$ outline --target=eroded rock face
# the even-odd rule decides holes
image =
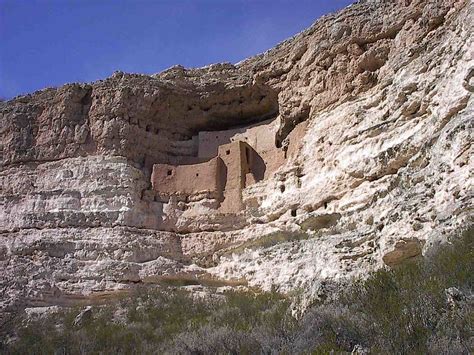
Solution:
[[[73,84],[42,91],[1,103],[0,134],[0,308],[7,312],[22,307],[99,301],[142,284],[246,285],[286,292],[302,288],[308,300],[319,295],[322,284],[363,275],[382,266],[392,266],[421,254],[472,220],[473,48],[474,5],[467,0],[432,1],[361,1],[336,14],[324,17],[307,30],[263,54],[234,65],[222,64],[192,70],[176,67],[152,76],[117,73],[110,78],[91,84]],[[191,182],[205,172],[191,169],[189,164],[214,165],[220,182],[208,187],[183,181],[187,191],[171,191],[155,177],[180,166]],[[256,154],[232,181],[233,169],[206,163],[212,159],[226,159],[227,149],[240,140]],[[238,159],[249,159],[244,148]]]

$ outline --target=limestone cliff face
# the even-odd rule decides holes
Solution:
[[[20,307],[98,300],[130,289],[139,284],[171,284],[177,280],[206,286],[245,285],[288,292],[300,289],[310,298],[319,295],[325,282],[336,282],[421,255],[452,232],[472,222],[472,146],[474,74],[474,5],[468,0],[410,1],[361,1],[336,14],[323,17],[310,28],[265,53],[234,65],[220,64],[198,69],[175,67],[153,76],[116,73],[110,78],[90,84],[72,84],[56,89],[47,89],[0,104],[0,308],[5,311]]]

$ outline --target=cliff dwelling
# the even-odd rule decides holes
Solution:
[[[269,351],[305,352],[302,339],[309,343],[308,352],[334,344],[334,351],[349,353],[400,353],[405,349],[419,349],[418,353],[468,353],[471,340],[461,316],[473,308],[469,272],[461,272],[462,284],[440,282],[437,291],[408,281],[423,292],[410,307],[400,307],[402,323],[404,338],[414,342],[398,349],[372,332],[386,329],[365,313],[370,297],[357,307],[332,303],[356,281],[356,290],[378,270],[397,277],[405,264],[430,282],[427,272],[434,268],[438,277],[472,269],[474,155],[472,146],[474,127],[474,1],[461,0],[389,1],[355,1],[342,13],[329,15],[275,48],[235,64],[220,63],[190,70],[178,65],[155,75],[118,73],[92,83],[73,83],[0,101],[0,353],[43,353],[45,346],[52,354],[77,349],[106,353],[154,350],[158,353],[205,353],[207,348],[240,353],[237,344],[251,344],[254,353]],[[321,298],[352,322],[354,312],[363,331],[338,342],[305,336],[321,312]],[[227,303],[223,297],[241,292],[264,312],[263,323],[246,333],[222,322],[227,314],[245,314],[234,307],[248,302]],[[430,292],[435,298],[428,303],[429,328],[405,326],[419,315],[418,305]],[[161,306],[172,324],[184,326],[163,337],[163,317],[148,318],[149,309],[158,315]],[[275,338],[275,329],[264,322],[275,313],[283,322],[283,342]],[[171,313],[189,291],[192,309]],[[452,260],[444,272],[435,260],[438,249],[443,260]],[[188,326],[194,309],[206,323]],[[106,324],[108,330],[95,338],[94,333]],[[455,319],[452,330],[445,327],[447,319]],[[21,348],[13,343],[25,335]],[[15,334],[15,325],[28,327]],[[154,11],[150,25],[155,26],[157,15]],[[400,296],[414,292],[400,288]],[[141,347],[140,332],[147,336]],[[406,309],[416,312],[407,318]],[[25,72],[23,62],[17,73]]]
[[[280,148],[275,145],[275,136],[278,129],[278,119],[270,119],[260,123],[248,126],[219,131],[200,131],[192,140],[195,147],[196,156],[178,160],[180,164],[154,164],[151,179],[153,190],[164,199],[177,195],[187,197],[205,192],[219,203],[217,210],[222,213],[237,213],[245,208],[242,199],[242,190],[271,176],[286,160],[290,156],[295,153],[299,142],[304,132],[304,124],[298,125],[285,140],[289,143]]]

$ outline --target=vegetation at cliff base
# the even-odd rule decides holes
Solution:
[[[292,317],[290,300],[276,293],[261,294],[230,292],[220,295],[206,296],[174,289],[143,291],[108,305],[73,309],[22,322],[18,321],[15,338],[3,337],[0,352],[10,354],[143,354],[151,353],[190,354],[322,354],[351,352],[381,354],[470,354],[473,348],[473,280],[474,240],[472,228],[431,257],[407,263],[393,270],[381,270],[347,288],[336,296],[310,307],[300,319]]]

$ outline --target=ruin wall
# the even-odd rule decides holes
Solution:
[[[153,169],[152,178],[151,176],[153,190],[160,193],[169,194],[192,194],[204,191],[209,191],[215,193],[222,194],[225,182],[226,169],[221,158],[217,157],[206,162],[198,164],[177,166],[166,164],[154,164]]]

